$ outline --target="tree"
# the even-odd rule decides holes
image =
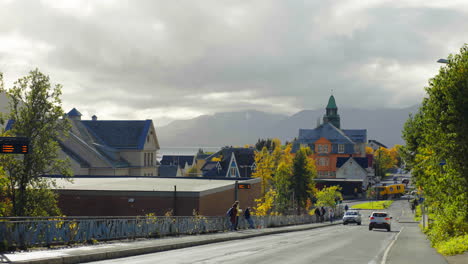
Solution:
[[[397,163],[396,159],[392,156],[390,150],[389,150],[385,148],[381,147],[375,151],[374,154],[374,161],[376,168],[376,175],[384,176],[386,171],[391,168]]]
[[[36,69],[27,76],[18,80],[11,89],[6,90],[2,86],[0,92],[5,92],[11,100],[8,114],[4,115],[4,119],[14,120],[14,125],[9,135],[30,138],[30,152],[24,156],[14,155],[0,155],[0,164],[5,170],[8,183],[6,196],[12,201],[14,216],[56,215],[59,213],[55,193],[49,189],[56,183],[52,179],[40,177],[45,174],[52,173],[62,174],[65,178],[72,175],[68,161],[58,159],[59,149],[58,140],[67,135],[70,126],[66,119],[62,119],[64,112],[61,107],[61,85],[51,86],[49,78]]]
[[[302,209],[306,207],[306,202],[308,198],[310,198],[313,191],[314,183],[313,179],[316,178],[317,173],[313,159],[308,157],[311,153],[310,149],[305,147],[301,147],[297,152],[294,158],[293,163],[293,175],[291,183],[294,199],[297,204],[297,213],[300,214]]]
[[[336,186],[333,186],[329,187],[325,187],[321,190],[315,189],[314,193],[317,200],[316,203],[317,206],[322,206],[335,207],[336,203],[337,200],[341,200],[343,199],[342,195],[340,191],[342,187]]]
[[[464,45],[461,49],[459,54],[449,56],[447,65],[441,68],[436,76],[429,81],[429,85],[426,90],[428,96],[424,98],[421,106],[416,114],[408,119],[404,127],[403,134],[406,144],[402,149],[403,157],[408,167],[410,167],[417,186],[422,190],[425,197],[425,204],[430,206],[433,213],[433,221],[429,227],[428,233],[432,243],[439,243],[448,239],[468,233],[468,112],[468,45]]]
[[[271,182],[273,173],[273,169],[272,158],[267,148],[263,147],[264,148],[260,151],[256,151],[254,159],[255,159],[256,168],[254,172],[252,173],[252,177],[261,179],[261,193],[263,197],[264,197],[266,193],[269,189],[271,185]]]

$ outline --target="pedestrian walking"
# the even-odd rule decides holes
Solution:
[[[346,204],[344,208],[346,212],[347,211],[348,211],[349,208],[347,204]]]
[[[235,201],[235,202],[237,205],[237,214],[235,222],[235,230],[238,230],[239,220],[239,218],[242,214],[242,209],[240,209],[240,205],[239,201]]]
[[[316,223],[319,223],[321,220],[321,214],[319,206],[318,208],[317,206],[314,212],[316,217]]]
[[[244,218],[245,218],[249,225],[250,230],[255,228],[253,220],[251,216],[250,207],[247,207],[245,210],[244,214]]]
[[[236,222],[238,210],[237,209],[237,203],[234,203],[230,209],[228,210],[227,215],[229,219],[230,223],[230,230],[232,231],[236,230]]]
[[[329,217],[330,223],[333,223],[334,217],[334,212],[332,208],[330,208],[329,211]]]
[[[324,207],[322,205],[320,212],[321,210],[321,216],[320,214],[321,220],[322,224],[325,220],[325,217],[326,211]]]

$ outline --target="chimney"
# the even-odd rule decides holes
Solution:
[[[92,116],[92,121],[97,121],[97,116],[95,115]]]

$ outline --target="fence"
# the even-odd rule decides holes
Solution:
[[[229,227],[228,217],[206,217],[200,216],[186,217],[146,216],[144,217],[56,217],[52,218],[48,217],[32,218],[28,217],[22,218],[0,218],[0,241],[10,246],[30,247],[35,246],[46,246],[58,244],[80,243],[92,240],[105,240],[128,239],[156,237],[172,235],[185,235],[227,231]],[[252,216],[256,227],[260,228],[315,223],[315,216],[307,215],[289,215],[287,216]],[[240,216],[238,228],[247,229],[249,224]],[[340,217],[343,211],[340,206],[336,213],[336,217]]]

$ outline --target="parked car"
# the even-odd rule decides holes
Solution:
[[[402,184],[408,184],[409,183],[409,179],[403,179],[402,182]]]
[[[387,229],[388,232],[391,231],[391,219],[392,219],[387,212],[373,212],[370,216],[369,218],[370,222],[369,226],[369,230],[372,230],[373,228],[386,229]]]
[[[357,223],[357,225],[361,225],[361,214],[356,210],[350,210],[346,212],[343,217],[343,225],[347,225],[349,223]]]

